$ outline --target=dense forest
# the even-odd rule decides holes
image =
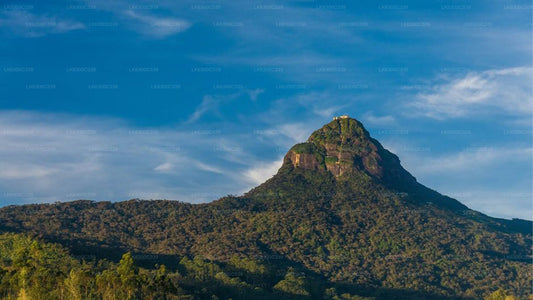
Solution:
[[[334,299],[532,299],[532,222],[523,220],[505,220],[488,217],[422,185],[401,167],[397,157],[383,148],[355,119],[333,121],[314,133],[306,143],[296,145],[289,151],[281,168],[275,176],[242,196],[228,196],[207,204],[193,204],[164,200],[132,200],[121,202],[98,202],[83,200],[64,203],[11,206],[0,208],[0,230],[3,234],[0,243],[0,295],[6,299]]]
[[[376,299],[375,297],[365,297],[341,291],[347,289],[342,285],[321,281],[291,267],[287,267],[285,272],[277,272],[259,261],[246,258],[233,257],[224,263],[214,262],[201,256],[192,258],[184,257],[180,259],[175,270],[170,270],[164,265],[155,264],[150,268],[138,267],[138,261],[146,258],[146,256],[133,255],[128,252],[116,263],[104,259],[98,260],[93,257],[83,256],[73,256],[60,245],[42,242],[23,234],[2,234],[0,238],[0,250],[2,254],[0,262],[0,298],[5,299],[66,299],[70,300],[87,299],[274,299],[312,299],[351,300]],[[392,291],[380,291],[377,298],[398,299],[422,299],[426,296],[416,293],[396,292]],[[508,300],[519,299],[506,290],[499,289],[484,298],[492,300]],[[435,299],[442,299],[435,295]]]
[[[0,236],[0,248],[3,254],[0,263],[0,294],[3,299],[185,299],[268,299],[274,296],[281,299],[292,299],[298,296],[308,297],[316,292],[324,292],[328,299],[366,299],[345,293],[339,296],[335,288],[319,291],[310,288],[311,281],[301,273],[289,267],[285,274],[274,273],[266,266],[255,261],[234,257],[224,264],[216,263],[199,256],[192,258],[184,257],[179,260],[176,270],[170,271],[163,265],[156,264],[151,268],[138,267],[135,261],[144,257],[128,253],[124,254],[118,263],[86,257],[72,256],[60,245],[40,242],[28,236],[19,234],[5,234]]]

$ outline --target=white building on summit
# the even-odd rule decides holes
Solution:
[[[349,117],[348,115],[342,115],[338,117],[333,117],[333,120],[346,119],[350,118]]]

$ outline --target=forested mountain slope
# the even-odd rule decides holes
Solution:
[[[249,285],[240,296],[249,299],[251,290],[257,292],[253,297],[280,295],[284,297],[325,299],[350,299],[356,295],[381,299],[480,299],[501,288],[525,300],[531,295],[532,265],[531,261],[532,237],[532,223],[524,220],[504,220],[489,217],[468,208],[456,200],[442,195],[422,185],[400,165],[398,157],[382,147],[356,119],[347,118],[334,120],[312,134],[307,142],[296,145],[289,150],[278,173],[266,182],[242,196],[228,196],[207,204],[190,204],[167,200],[110,202],[77,201],[66,203],[11,206],[0,209],[0,230],[4,232],[24,232],[45,241],[57,242],[70,249],[74,256],[94,261],[104,258],[117,262],[125,252],[132,252],[137,265],[150,269],[157,264],[164,264],[178,276],[187,276],[183,258],[216,266],[230,278]],[[213,293],[224,299],[237,296],[214,288],[193,296],[199,299]],[[262,270],[260,276],[253,275],[249,268]],[[215,277],[216,271],[201,280]],[[239,263],[246,267],[239,274]]]

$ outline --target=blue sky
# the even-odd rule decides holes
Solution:
[[[399,156],[403,164],[421,183],[458,199],[470,207],[493,216],[532,219],[532,6],[530,1],[404,1],[397,3],[373,1],[305,1],[271,2],[239,1],[3,1],[0,10],[0,205],[74,200],[79,198],[100,200],[151,199],[163,198],[202,203],[227,194],[241,194],[274,174],[291,144],[304,141],[311,132],[329,121],[333,115],[347,114],[362,121],[371,134]]]

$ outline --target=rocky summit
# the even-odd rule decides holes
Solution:
[[[347,180],[351,178],[368,178],[375,182],[401,193],[408,193],[412,196],[422,201],[435,203],[442,206],[446,206],[461,210],[468,208],[456,200],[441,195],[417,182],[415,177],[403,168],[398,157],[383,147],[376,139],[372,138],[361,122],[348,116],[334,117],[331,122],[312,133],[306,142],[294,145],[285,156],[282,168],[289,166],[298,169],[330,173],[339,180]]]
[[[285,157],[285,163],[292,163],[294,167],[313,170],[327,170],[335,176],[353,172],[364,172],[376,179],[391,182],[399,180],[416,181],[401,165],[397,156],[387,150],[376,140],[370,137],[369,133],[360,122],[355,119],[344,116],[344,118],[338,117],[312,134],[305,143],[297,144],[291,148]]]

